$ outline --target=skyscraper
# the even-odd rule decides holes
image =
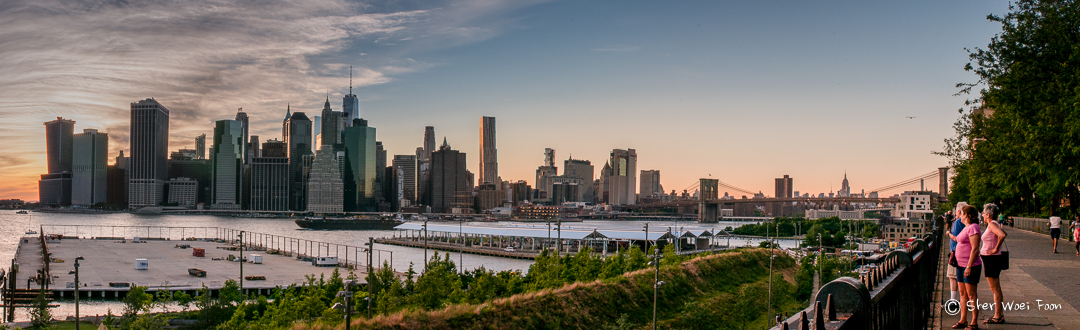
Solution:
[[[255,135],[251,135],[249,138],[248,143],[249,148],[248,153],[248,158],[261,157],[261,152],[260,141],[259,136]]]
[[[418,159],[418,161],[428,161],[430,158],[432,153],[436,151],[435,148],[435,135],[433,126],[425,126],[424,142],[423,146],[425,155],[424,153],[423,159]]]
[[[659,195],[663,194],[663,190],[660,184],[660,170],[641,170],[639,198],[644,198],[659,197]]]
[[[341,143],[341,131],[344,126],[342,112],[332,111],[328,98],[326,99],[321,114],[321,128],[320,132],[321,136],[321,143],[320,148],[323,146],[332,146]]]
[[[636,159],[637,159],[636,150],[632,149],[614,149],[611,153],[609,162],[611,169],[610,177],[608,179],[608,183],[609,203],[616,205],[631,205],[636,203]]]
[[[344,148],[350,172],[348,176],[354,186],[349,189],[354,196],[348,196],[350,200],[346,205],[348,211],[372,212],[377,211],[376,187],[377,168],[376,128],[368,126],[366,120],[358,118],[354,120],[352,126],[345,129],[345,139]]]
[[[344,117],[343,119],[347,126],[351,126],[352,120],[360,117],[358,106],[358,100],[357,96],[353,94],[352,89],[352,68],[350,65],[350,79],[349,94],[345,95],[343,99],[343,107]]]
[[[536,179],[535,184],[538,191],[537,199],[546,199],[551,198],[551,191],[553,182],[551,178],[558,175],[558,169],[554,166],[555,150],[551,148],[545,148],[544,156],[545,154],[544,165],[539,167],[536,172]]]
[[[100,133],[95,129],[84,129],[84,132],[73,136],[72,205],[90,206],[107,201],[108,175],[107,171],[108,153],[108,134]]]
[[[48,173],[72,172],[72,147],[75,121],[57,117],[56,120],[45,122],[46,132],[46,146],[48,162]]]
[[[787,175],[785,175],[781,178],[775,178],[775,198],[793,198],[793,179]]]
[[[387,160],[387,152],[384,148],[381,141],[375,141],[375,147],[376,151],[375,156],[375,169],[376,173],[375,180],[375,196],[377,208],[378,211],[389,211],[390,204],[388,203],[387,194],[390,188],[386,185],[390,182],[386,176]]]
[[[252,159],[251,170],[251,198],[250,209],[261,211],[288,211],[289,183],[289,160],[287,156],[287,146],[285,142],[272,139],[262,144],[262,155]]]
[[[243,163],[249,163],[251,155],[249,155],[248,150],[252,147],[247,144],[249,141],[249,119],[246,113],[241,109],[243,108],[238,108],[235,118],[235,120],[241,122],[241,136],[240,151],[243,159]]]
[[[312,140],[313,152],[317,150],[321,147],[322,117],[318,115],[312,116],[313,125],[312,129],[313,131],[312,136]]]
[[[838,192],[839,197],[849,197],[850,195],[850,187],[849,182],[846,175],[846,171],[845,170],[844,178],[842,182],[841,188]]]
[[[202,134],[195,138],[197,159],[206,159],[206,134]]]
[[[336,152],[330,147],[323,147],[317,153],[311,170],[308,187],[307,211],[317,213],[343,213],[343,183],[341,178],[339,157],[344,157],[344,152]]]
[[[213,205],[212,190],[212,167],[210,159],[198,159],[183,152],[175,152],[171,154],[168,164],[168,177],[170,180],[168,193],[170,196],[167,200],[173,200],[171,196],[173,192],[171,184],[174,178],[183,178],[190,179],[195,182],[196,188],[196,197],[195,204],[204,203],[208,206]],[[183,185],[189,185],[190,183],[184,181]]]
[[[499,184],[498,179],[498,173],[496,141],[496,132],[495,117],[483,116],[480,121],[480,170],[479,172],[480,176],[478,184]]]
[[[395,182],[397,199],[403,199],[415,203],[417,194],[416,187],[416,155],[395,155],[392,162],[396,179]]]
[[[48,174],[41,175],[39,183],[39,200],[41,204],[52,206],[66,206],[71,204],[72,192],[72,160],[73,154],[72,149],[73,139],[74,121],[58,117],[53,121],[45,122],[46,132],[46,143]]]
[[[222,209],[239,209],[241,201],[242,174],[241,170],[244,157],[242,145],[244,144],[242,122],[234,120],[217,120],[214,132],[212,161],[211,169],[213,208]]]
[[[585,184],[578,186],[579,201],[594,203],[593,199],[594,191],[592,183],[594,179],[594,168],[589,160],[576,160],[571,157],[564,162],[563,176],[568,177],[582,179]]]
[[[311,144],[312,138],[312,121],[302,112],[298,112],[294,114],[287,112],[286,118],[283,129],[283,136],[288,147],[289,163],[289,173],[290,179],[289,186],[290,192],[289,209],[295,211],[302,211],[307,207],[306,192],[306,178],[304,171],[305,164],[304,157],[312,154]]]
[[[471,205],[471,184],[469,180],[466,165],[466,154],[451,148],[444,138],[444,142],[437,152],[432,153],[431,165],[430,190],[431,200],[429,204],[432,208],[433,213],[445,213],[456,207],[467,207]]]
[[[164,199],[163,189],[167,181],[168,169],[167,165],[169,126],[169,110],[151,97],[131,104],[130,135],[130,143],[131,151],[129,168],[127,169],[129,181],[129,207],[135,208],[159,205]]]

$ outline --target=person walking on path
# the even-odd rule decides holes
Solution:
[[[984,222],[986,226],[986,231],[981,235],[982,245],[980,252],[986,279],[992,292],[994,303],[993,307],[994,315],[982,323],[991,324],[999,324],[1004,323],[1003,306],[1002,304],[1003,296],[1000,284],[1000,274],[1007,260],[1004,260],[1001,251],[1002,244],[1007,236],[1007,233],[1001,228],[1001,224],[993,219],[998,218],[999,208],[993,203],[984,204],[984,209],[982,213]]]
[[[1057,253],[1058,241],[1061,234],[1061,229],[1062,219],[1057,216],[1051,216],[1048,223],[1050,230],[1050,234],[1053,245],[1053,253]]]
[[[979,250],[981,246],[981,229],[978,223],[978,212],[976,208],[969,205],[964,205],[958,215],[964,225],[964,229],[957,235],[949,234],[950,238],[958,243],[954,252],[959,266],[957,269],[957,280],[960,284],[961,306],[960,320],[951,327],[954,329],[979,329],[978,323],[979,311],[977,304],[978,297],[977,288],[982,266]],[[967,313],[963,311],[964,306],[971,310],[971,321],[970,326],[967,320]],[[975,306],[971,308],[966,306]]]
[[[1074,222],[1074,226],[1071,227],[1072,233],[1073,238],[1075,243],[1076,255],[1080,257],[1080,223]]]

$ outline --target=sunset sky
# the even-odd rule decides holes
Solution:
[[[320,111],[328,93],[333,108],[339,111],[349,86],[349,66],[354,66],[353,90],[360,98],[361,117],[369,120],[390,154],[411,154],[422,144],[424,126],[434,126],[439,139],[468,154],[470,171],[478,172],[479,117],[496,116],[500,177],[533,182],[545,148],[555,148],[558,166],[568,157],[591,160],[599,173],[612,148],[636,148],[639,170],[657,169],[666,190],[681,190],[708,176],[739,187],[773,195],[773,178],[792,175],[795,191],[816,193],[838,190],[846,170],[854,192],[876,188],[928,173],[948,162],[930,153],[941,148],[967,96],[954,96],[956,83],[977,79],[962,69],[967,62],[966,48],[984,47],[1001,27],[985,19],[987,14],[1006,14],[1007,1],[523,1],[519,0],[381,1],[306,0],[284,1],[95,1],[5,0],[0,7],[0,198],[38,199],[37,178],[46,171],[44,122],[59,116],[76,121],[75,131],[93,127],[110,135],[110,157],[128,148],[129,104],[152,96],[171,110],[170,149],[193,148],[195,135],[212,133],[214,120],[231,119],[241,106],[251,118],[251,135],[279,139],[286,107],[312,115]]]

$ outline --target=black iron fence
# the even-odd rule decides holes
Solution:
[[[826,284],[819,289],[816,298],[808,308],[776,325],[773,329],[866,329],[870,330],[885,329],[925,329],[932,314],[934,289],[937,284],[942,242],[940,224],[931,232],[918,239],[905,250],[897,250],[889,253],[859,278],[843,277]]]

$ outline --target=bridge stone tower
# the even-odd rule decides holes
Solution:
[[[698,218],[699,223],[714,223],[719,221],[720,204],[709,204],[708,201],[718,198],[718,179],[713,179],[701,178],[699,185]]]
[[[944,202],[948,200],[949,186],[948,172],[950,168],[948,167],[941,167],[938,169],[939,173],[938,175],[939,179],[939,201]]]

